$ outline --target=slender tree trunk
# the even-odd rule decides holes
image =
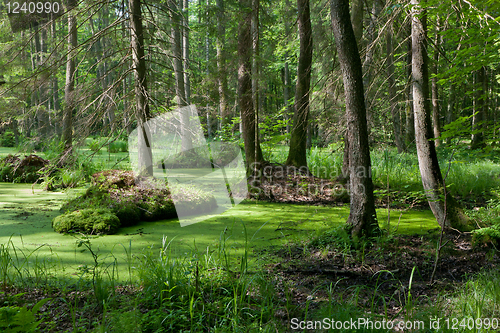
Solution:
[[[129,0],[131,38],[132,54],[132,65],[135,83],[135,90],[136,108],[135,113],[137,122],[138,134],[138,169],[140,175],[149,176],[153,176],[152,155],[149,131],[145,124],[148,119],[150,119],[150,114],[148,100],[148,91],[146,75],[146,65],[144,47],[144,40],[141,7],[141,0]]]
[[[369,92],[371,88],[370,86],[372,82],[372,69],[373,59],[378,38],[378,31],[377,27],[378,23],[378,19],[380,11],[380,0],[373,0],[371,13],[370,18],[370,22],[367,33],[368,42],[366,51],[365,58],[362,65],[363,73],[363,85],[367,93]],[[367,114],[368,126],[368,131],[370,134],[370,129],[373,124],[372,115],[371,98],[365,98]]]
[[[456,84],[452,83],[450,87],[450,89],[448,97],[448,101],[446,109],[445,120],[446,124],[449,124],[454,121],[455,109],[457,95],[456,97]],[[446,143],[449,144],[451,143],[451,137],[446,138]]]
[[[180,28],[182,16],[180,12],[179,1],[183,0],[168,0],[171,18],[171,41],[173,57],[173,63],[175,78],[175,83],[177,103],[178,107],[182,107],[187,105],[185,90],[183,67],[183,56],[182,49],[181,30]]]
[[[357,42],[358,48],[359,51],[361,44],[361,40],[363,32],[363,18],[364,10],[363,6],[364,4],[364,0],[352,0],[351,18],[354,34]]]
[[[396,92],[396,87],[394,75],[394,53],[392,41],[393,41],[392,27],[390,25],[387,29],[386,41],[387,63],[388,89],[393,127],[395,142],[398,152],[401,153],[405,150],[405,146],[401,127],[400,114],[398,104],[398,100]]]
[[[56,118],[55,124],[56,130],[56,134],[59,139],[62,133],[61,129],[62,119],[62,114],[60,114],[59,90],[59,83],[57,75],[51,75],[52,83],[52,95],[53,103],[52,101],[55,116]],[[51,36],[54,49],[52,51],[56,59],[58,58],[56,42],[56,20],[53,20],[51,26]]]
[[[175,76],[175,83],[177,102],[178,109],[188,105],[186,96],[185,83],[185,79],[183,63],[183,52],[181,30],[182,15],[181,12],[181,5],[183,0],[168,0],[171,16],[171,21],[172,29],[171,27],[172,42],[173,64]],[[181,128],[182,134],[181,136],[182,140],[181,144],[183,152],[192,148],[192,142],[189,127],[189,114],[186,112],[181,112]]]
[[[65,101],[66,104],[63,116],[63,136],[62,138],[65,144],[65,150],[70,151],[72,147],[72,133],[73,129],[72,122],[73,113],[75,109],[75,97],[74,93],[75,75],[76,70],[75,66],[75,62],[77,42],[77,26],[76,15],[70,13],[68,20],[68,51],[66,67]]]
[[[255,111],[255,115],[256,120],[257,124],[259,120],[260,104],[260,100],[259,77],[260,73],[259,60],[259,37],[260,33],[259,28],[259,10],[260,0],[252,0],[252,22],[251,26],[252,34],[252,47],[253,51],[252,56],[252,92],[253,104]],[[258,135],[258,132],[255,133]],[[256,140],[257,143],[257,137]]]
[[[426,36],[427,27],[426,20],[426,12],[420,8],[420,0],[411,0],[412,8],[412,66],[413,98],[415,125],[415,135],[419,165],[423,186],[427,196],[430,207],[439,224],[443,229],[452,228],[460,230],[467,230],[467,220],[457,203],[451,195],[445,193],[445,200],[442,200],[443,190],[443,180],[434,144],[430,113],[428,71],[428,62]]]
[[[184,73],[184,79],[185,95],[186,103],[188,106],[191,102],[190,101],[191,93],[190,84],[189,69],[190,65],[189,58],[190,51],[189,44],[189,0],[183,0],[183,14],[184,20],[183,29],[183,51]]]
[[[217,12],[217,30],[218,32],[216,42],[217,61],[218,77],[217,81],[219,98],[219,109],[222,125],[230,124],[231,120],[231,116],[229,114],[227,86],[227,78],[225,46],[225,17],[224,0],[216,0]]]
[[[415,147],[414,141],[415,141],[414,113],[413,108],[413,100],[412,83],[411,79],[412,75],[412,50],[411,27],[411,21],[407,26],[407,36],[408,36],[406,61],[407,77],[406,93],[407,97],[406,112],[406,135],[407,147]]]
[[[286,121],[286,133],[291,133],[291,123],[290,119],[291,119],[293,113],[290,102],[290,77],[289,64],[288,60],[289,56],[288,51],[285,52],[284,77],[284,102],[285,108],[284,113],[284,117]],[[285,35],[287,39],[290,32],[290,29],[288,11],[286,11],[284,15]],[[289,0],[285,0],[285,8],[290,8]]]
[[[310,17],[310,11],[309,0],[297,0],[298,14],[298,24],[300,43],[300,49],[297,72],[297,79],[295,95],[295,109],[288,158],[284,164],[297,167],[307,167],[306,148],[307,127],[309,114],[309,105],[310,83],[311,76],[313,48],[312,31]]]
[[[349,146],[350,192],[350,214],[347,222],[352,228],[351,234],[355,240],[363,236],[371,236],[379,233],[378,221],[376,215],[373,192],[373,185],[371,175],[371,165],[368,138],[367,124],[362,75],[362,66],[349,14],[348,0],[330,0],[332,25],[338,52],[338,55],[343,77],[346,105],[347,122],[348,126],[347,131]]]
[[[440,140],[438,139],[441,135],[440,124],[440,113],[439,100],[437,80],[438,69],[439,55],[440,39],[439,32],[439,17],[437,17],[437,21],[435,41],[435,46],[433,58],[433,64],[432,69],[434,74],[431,80],[431,88],[432,110],[432,122],[434,138],[436,138],[435,143],[436,147],[440,145]]]
[[[484,131],[484,125],[483,123],[486,118],[485,116],[487,103],[486,102],[487,87],[486,86],[486,76],[485,67],[483,66],[474,73],[475,78],[474,83],[475,83],[474,104],[474,112],[472,122],[472,129],[474,133],[472,135],[471,145],[472,149],[477,149],[485,147],[483,129]]]
[[[239,105],[243,130],[243,135],[247,167],[248,172],[251,173],[255,168],[260,169],[263,159],[258,136],[256,136],[257,130],[257,124],[255,120],[255,115],[252,97],[252,77],[251,73],[252,47],[251,20],[252,22],[251,0],[239,0],[240,8],[242,17],[240,21],[238,36],[238,56],[239,60],[238,77],[238,91]]]

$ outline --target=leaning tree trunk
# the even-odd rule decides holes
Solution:
[[[77,25],[76,16],[71,12],[68,18],[68,51],[66,67],[65,103],[66,103],[63,115],[63,132],[62,139],[65,144],[65,151],[71,151],[72,145],[72,133],[73,129],[72,122],[73,113],[75,108],[75,101],[76,99],[74,93],[75,71],[75,62],[77,42]],[[71,4],[69,4],[69,8],[71,8]]]
[[[420,0],[412,0],[412,61],[413,103],[415,126],[415,135],[419,165],[423,186],[427,196],[430,207],[440,226],[444,229],[454,228],[462,231],[467,229],[467,221],[460,208],[452,196],[445,192],[443,193],[443,179],[437,157],[433,136],[430,113],[428,73],[428,63],[426,39],[426,12],[420,8]],[[444,200],[442,199],[444,193]]]
[[[297,72],[297,78],[295,96],[295,110],[293,120],[293,125],[291,135],[289,152],[287,160],[284,164],[297,167],[307,167],[306,148],[306,144],[307,128],[309,112],[309,103],[310,85],[312,62],[313,46],[309,0],[297,0],[298,12],[298,25],[300,41],[300,49]]]
[[[145,123],[150,118],[150,114],[148,102],[148,90],[146,76],[146,65],[144,53],[144,42],[141,7],[141,0],[129,0],[132,57],[132,65],[135,82],[135,88],[136,108],[135,112],[138,130],[138,169],[140,175],[149,176],[153,175],[151,144],[149,140],[150,135]]]
[[[256,168],[260,169],[263,158],[258,136],[256,136],[257,130],[257,123],[255,118],[255,114],[252,97],[252,79],[251,75],[252,41],[251,28],[252,14],[251,10],[252,0],[239,0],[240,8],[242,15],[240,22],[238,36],[238,56],[239,60],[238,77],[238,103],[240,109],[246,160],[248,173],[253,172]]]
[[[378,224],[375,208],[373,192],[373,185],[371,175],[371,165],[368,138],[367,124],[362,75],[362,66],[349,14],[348,0],[330,0],[332,25],[338,52],[339,60],[343,76],[346,105],[347,125],[347,131],[349,146],[350,192],[350,213],[347,224],[353,227],[351,233],[354,239],[364,236],[370,236],[378,234],[380,230]]]

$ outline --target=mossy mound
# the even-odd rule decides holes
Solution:
[[[18,156],[9,154],[9,155],[0,160],[0,181],[6,182],[23,183],[32,183],[38,180],[40,176],[39,171],[50,163],[49,161],[33,154],[26,156],[22,159]]]
[[[65,203],[61,209],[65,216],[77,211],[82,211],[86,209],[106,209],[119,220],[121,226],[132,226],[141,221],[153,221],[176,218],[178,215],[169,189],[164,181],[152,178],[135,179],[131,171],[112,170],[95,173],[92,177],[92,185],[84,194]],[[197,214],[211,211],[217,207],[216,201],[212,194],[197,190],[188,186],[183,186],[181,191],[177,191],[176,200],[178,204],[179,213],[186,215]]]
[[[52,222],[52,226],[56,232],[62,233],[69,232],[82,232],[88,234],[112,234],[116,232],[120,226],[120,221],[116,215],[109,209],[93,209],[84,209],[75,211],[56,217]]]

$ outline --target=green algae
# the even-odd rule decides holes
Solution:
[[[194,252],[214,254],[223,247],[228,255],[235,263],[243,255],[246,243],[251,260],[255,265],[259,265],[257,252],[265,248],[283,246],[289,243],[309,240],[327,230],[344,224],[349,214],[348,205],[332,207],[298,205],[248,201],[243,202],[220,215],[214,215],[198,223],[180,228],[179,220],[174,219],[151,222],[142,222],[134,226],[121,228],[115,235],[97,236],[83,239],[89,240],[93,250],[99,257],[101,263],[117,263],[119,279],[124,280],[128,279],[128,269],[131,257],[138,256],[146,250],[159,251],[164,237],[171,242],[171,253],[177,257],[192,256]],[[53,231],[51,224],[52,219],[60,214],[59,208],[68,197],[75,196],[84,190],[61,192],[45,192],[25,184],[0,183],[0,244],[8,244],[26,253],[36,250],[36,254],[31,258],[49,258],[53,264],[53,274],[57,276],[78,278],[81,267],[93,265],[93,256],[81,244],[82,234],[59,234]],[[390,229],[405,234],[426,234],[437,229],[438,225],[430,211],[405,211],[391,210]],[[387,224],[387,209],[378,210],[379,225],[384,228]]]

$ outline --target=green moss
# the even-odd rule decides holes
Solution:
[[[57,217],[52,221],[52,226],[56,232],[62,233],[69,232],[81,232],[89,234],[112,234],[116,232],[120,225],[120,221],[117,216],[107,209],[84,209],[66,213]]]
[[[492,245],[496,247],[500,244],[500,224],[496,224],[489,227],[483,228],[472,231],[472,245],[477,247],[483,245]]]
[[[136,205],[130,202],[126,202],[121,205],[115,206],[117,207],[113,210],[120,221],[122,226],[132,226],[140,222],[141,218],[141,212],[140,208]]]

